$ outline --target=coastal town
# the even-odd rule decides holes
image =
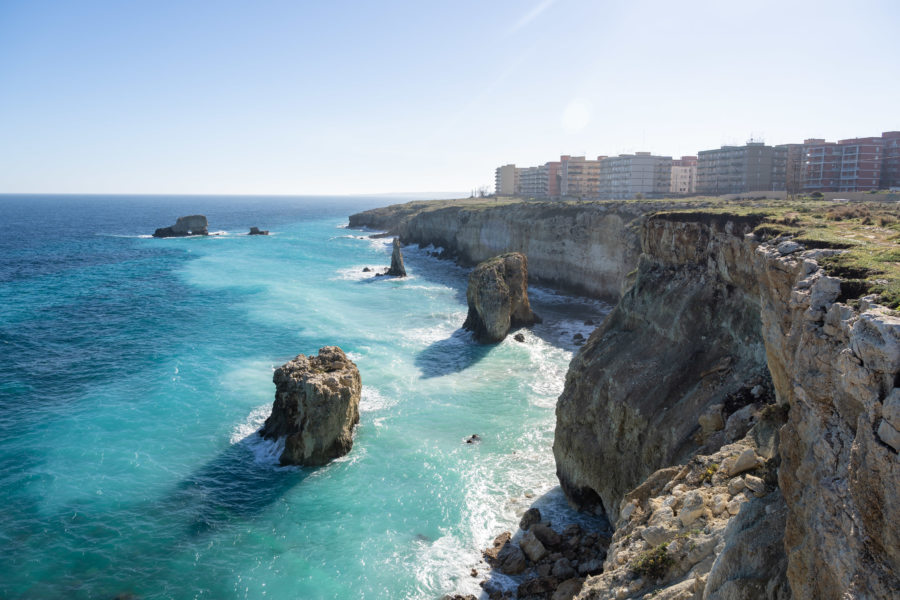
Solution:
[[[832,142],[822,139],[807,139],[803,142],[770,146],[761,141],[750,140],[743,146],[727,145],[717,149],[701,150],[694,156],[671,157],[642,152],[589,159],[584,156],[563,155],[557,160],[530,167],[517,167],[514,163],[501,166],[495,170],[495,195],[541,198],[596,199],[632,199],[737,194],[752,192],[784,192],[789,195],[823,193],[863,192],[900,189],[900,131],[889,131],[878,137],[851,138]]]

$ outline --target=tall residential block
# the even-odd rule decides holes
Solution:
[[[670,192],[672,157],[652,156],[650,152],[639,152],[632,155],[628,154],[605,158],[600,161],[599,197],[605,199],[629,199],[637,197],[661,197]]]
[[[774,147],[772,171],[772,184],[770,190],[784,190],[791,194],[799,193],[802,188],[802,170],[805,148],[804,144],[783,144]]]
[[[562,155],[560,161],[560,195],[575,198],[597,198],[599,194],[600,164],[602,157],[597,160],[586,160],[584,156],[576,156]]]
[[[887,189],[900,187],[900,131],[885,132],[881,135],[883,147],[881,179],[880,188]]]
[[[883,139],[878,137],[841,140],[836,143],[818,139],[808,139],[804,145],[804,160],[802,170],[802,188],[804,192],[850,192],[876,190],[880,185],[882,174],[882,159]]]
[[[546,178],[546,168],[542,166],[536,166],[518,169],[518,186],[516,191],[516,195],[537,198],[546,196],[546,189],[547,185]]]
[[[517,170],[514,164],[509,164],[497,168],[495,172],[495,194],[499,196],[512,196],[516,194],[517,188]]]
[[[719,149],[700,151],[698,155],[697,178],[697,193],[716,195],[765,190],[772,190],[772,184],[774,149],[760,142],[750,142],[743,146],[724,146]]]
[[[685,195],[694,194],[696,190],[697,168],[698,160],[696,156],[682,156],[681,158],[672,160],[670,183],[668,191],[673,194],[680,194]]]

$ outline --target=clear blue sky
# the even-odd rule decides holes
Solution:
[[[796,142],[808,137],[847,138],[900,129],[900,1],[692,1],[467,0],[406,2],[286,1],[0,1],[0,192],[306,194],[411,191],[467,191],[493,182],[493,169],[502,163],[540,164],[563,153],[597,155],[645,150],[676,156],[756,137],[771,143]]]

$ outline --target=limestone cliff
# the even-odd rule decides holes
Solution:
[[[661,206],[618,203],[520,203],[492,206],[406,206],[351,220],[351,225],[392,229],[405,243],[436,244],[467,264],[510,250],[528,254],[531,279],[597,297],[614,298],[624,289],[620,302],[573,359],[558,406],[554,450],[560,482],[574,506],[604,512],[617,527],[602,574],[587,579],[578,593],[581,598],[799,598],[896,598],[900,577],[900,316],[863,299],[851,306],[852,284],[826,275],[819,261],[834,250],[814,250],[780,238],[764,244],[753,232],[762,217],[693,212],[645,215]]]
[[[260,435],[267,439],[285,438],[285,446],[279,462],[284,465],[320,466],[349,452],[352,446],[352,430],[359,420],[359,403],[361,391],[361,382],[358,369],[337,346],[328,346],[320,349],[318,356],[300,355],[275,370],[273,378],[276,388],[276,397],[271,414],[260,431]]]
[[[480,263],[470,274],[467,289],[468,315],[463,327],[473,332],[476,338],[481,342],[492,343],[503,341],[511,327],[528,326],[540,321],[531,309],[527,293],[528,279],[527,258],[520,253],[507,253]]]
[[[836,301],[841,295],[841,282],[826,275],[814,261],[823,251],[812,251],[784,256],[772,247],[760,247],[755,262],[760,280],[762,329],[769,364],[779,401],[790,405],[788,422],[781,432],[779,483],[788,508],[785,544],[788,555],[788,576],[795,595],[800,598],[895,598],[900,586],[900,465],[897,442],[890,439],[900,423],[895,409],[900,391],[900,317],[863,299],[858,310]]]
[[[421,202],[399,205],[352,215],[349,222],[352,227],[367,227],[387,230],[401,238],[402,243],[441,246],[447,253],[466,265],[474,265],[491,257],[508,252],[520,252],[529,257],[529,277],[534,282],[594,297],[616,301],[640,255],[639,224],[643,214],[660,206],[647,203],[601,202],[564,203],[560,202],[517,202],[497,205],[478,205],[440,202],[433,208]]]
[[[613,523],[617,518],[620,498],[658,468],[682,462],[700,449],[698,416],[719,405],[724,420],[752,398],[747,391],[766,381],[765,352],[760,331],[758,288],[753,269],[753,245],[745,243],[744,236],[756,221],[709,218],[703,223],[670,216],[648,218],[643,226],[643,254],[634,284],[573,360],[557,405],[557,426],[554,447],[558,476],[565,492],[577,507],[603,509]],[[735,431],[732,436],[742,436],[746,431]]]
[[[675,475],[664,467],[695,460],[744,434],[758,413],[785,411],[787,421],[773,442],[769,484],[777,483],[785,517],[772,520],[780,502],[739,513],[742,521],[723,529],[705,572],[657,588],[662,598],[782,598],[787,590],[767,585],[777,573],[755,578],[742,561],[771,552],[762,548],[776,540],[786,553],[786,579],[795,598],[892,598],[900,586],[900,483],[896,436],[900,376],[900,318],[864,299],[856,309],[840,302],[842,282],[825,274],[816,260],[831,251],[805,250],[796,244],[763,244],[745,232],[754,225],[753,218],[669,214],[649,217],[642,228],[642,255],[635,283],[573,361],[557,409],[558,422],[554,449],[561,484],[576,507],[598,507],[626,527],[632,512],[626,500],[663,473],[663,482]],[[635,557],[611,548],[605,575],[586,582],[581,598],[642,597],[649,583],[615,575],[622,568],[633,574]],[[666,490],[659,486],[653,492],[663,504],[645,506],[639,552],[662,540],[651,516],[668,501],[677,512],[681,499],[666,500]],[[685,561],[678,543],[661,552],[665,561]],[[707,508],[716,502],[714,489],[703,494]],[[752,523],[751,512],[767,525]],[[616,538],[625,544],[624,529]]]

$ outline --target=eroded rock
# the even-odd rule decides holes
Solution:
[[[463,327],[473,332],[477,340],[487,344],[502,341],[508,333],[511,327],[527,326],[539,321],[538,317],[532,312],[527,294],[528,274],[526,257],[520,253],[507,253],[480,263],[470,274],[467,287],[468,315]]]
[[[207,218],[203,215],[190,215],[186,216],[178,217],[175,224],[169,227],[157,228],[153,234],[153,237],[161,238],[170,237],[183,237],[191,235],[208,235],[208,223]]]
[[[404,277],[407,275],[403,259],[399,238],[395,237],[392,243],[392,249],[391,264],[387,272],[387,275],[398,277]]]
[[[361,391],[361,379],[356,365],[336,345],[320,348],[318,356],[306,356],[302,354],[275,370],[273,380],[276,386],[275,400],[271,414],[259,434],[266,439],[285,439],[285,446],[279,462],[284,465],[319,466],[348,453],[352,446],[352,430],[359,420],[359,403]]]

